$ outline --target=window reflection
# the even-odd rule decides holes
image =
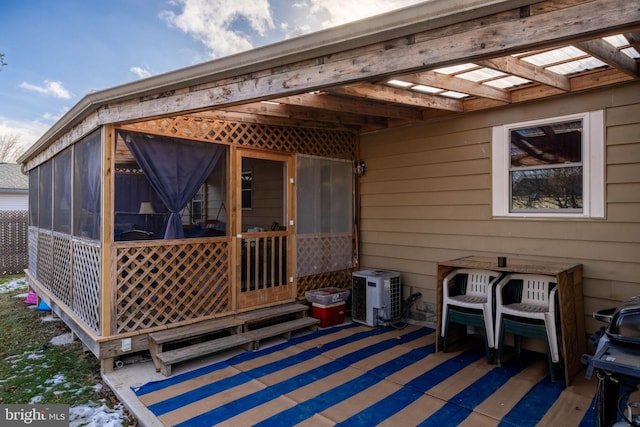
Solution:
[[[572,120],[564,122],[552,123],[510,130],[510,153],[511,211],[549,211],[560,210],[581,212],[583,208],[583,179],[582,146],[583,120]]]

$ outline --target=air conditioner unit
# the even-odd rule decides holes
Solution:
[[[398,272],[382,270],[365,270],[352,273],[352,320],[356,322],[372,326],[382,325],[385,326],[400,318],[401,313],[401,292],[400,275]]]

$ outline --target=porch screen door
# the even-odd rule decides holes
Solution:
[[[289,188],[292,177],[292,156],[264,153],[258,153],[242,150],[238,158],[237,167],[237,212],[240,212],[239,231],[237,235],[238,247],[236,253],[238,286],[237,299],[239,309],[264,306],[294,298],[295,294],[294,284],[289,279],[293,274],[291,270],[292,261],[290,248],[291,240],[291,232],[288,226],[289,210],[292,205],[292,192]]]

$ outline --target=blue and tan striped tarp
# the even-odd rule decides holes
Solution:
[[[167,426],[250,426],[333,426],[495,426],[591,426],[595,420],[593,405],[595,384],[579,375],[574,384],[565,388],[562,380],[550,382],[545,355],[527,352],[503,362],[501,367],[486,363],[483,346],[472,346],[447,353],[435,352],[435,334],[432,329],[411,325],[403,329],[384,327],[372,328],[354,323],[320,330],[259,351],[242,353],[223,361],[160,381],[146,384],[134,390],[141,402]]]

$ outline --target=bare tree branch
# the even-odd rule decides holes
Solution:
[[[0,162],[7,162],[12,163],[16,160],[20,153],[21,149],[19,142],[19,135],[14,133],[8,133],[6,134],[0,134]]]

